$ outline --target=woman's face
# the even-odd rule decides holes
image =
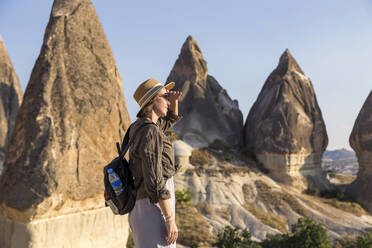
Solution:
[[[154,101],[153,108],[153,110],[157,116],[161,117],[165,117],[167,115],[168,109],[169,104],[170,104],[168,99],[167,92],[165,88],[162,88],[159,92]]]

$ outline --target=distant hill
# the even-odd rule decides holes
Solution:
[[[359,169],[357,158],[354,151],[348,150],[344,148],[342,149],[332,150],[328,150],[324,152],[322,159],[322,164],[323,170],[327,170],[326,171],[330,170],[336,173],[348,175],[356,175],[358,171],[358,167]]]
[[[323,159],[330,159],[334,161],[349,159],[356,159],[356,156],[354,151],[348,150],[344,148],[340,149],[334,150],[326,150],[323,155]]]

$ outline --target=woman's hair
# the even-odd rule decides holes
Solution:
[[[139,118],[144,118],[151,115],[151,113],[153,109],[153,105],[156,98],[159,94],[158,94],[152,98],[145,106],[141,108],[139,112],[138,112],[136,117]]]

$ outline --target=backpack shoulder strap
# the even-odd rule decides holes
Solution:
[[[123,140],[123,142],[120,149],[119,144],[119,143],[116,144],[117,146],[118,151],[120,156],[121,157],[125,155],[130,146],[133,142],[134,141],[136,136],[140,130],[141,129],[145,126],[149,124],[154,124],[152,123],[142,123],[135,131],[132,137],[130,139],[129,134],[130,128],[132,125],[129,127]]]
[[[125,135],[123,139],[122,145],[121,148],[119,142],[116,142],[116,145],[119,156],[123,155],[122,154],[121,152],[123,149],[123,145],[128,143],[130,130],[133,124],[131,124],[127,130]]]

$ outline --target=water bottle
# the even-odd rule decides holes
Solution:
[[[118,196],[119,196],[122,191],[124,190],[122,182],[116,172],[111,168],[109,169],[108,170],[108,178],[111,185],[117,197]]]

